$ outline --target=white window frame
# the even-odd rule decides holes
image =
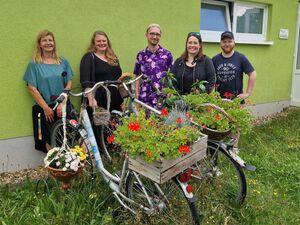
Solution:
[[[245,2],[236,2],[235,4],[234,2],[233,19],[233,29],[232,29],[235,35],[235,39],[242,41],[249,42],[262,42],[266,41],[267,28],[268,14],[268,9],[267,5],[257,4]],[[251,7],[253,7],[263,9],[263,19],[262,30],[262,34],[241,33],[239,33],[236,31],[237,21],[237,10],[238,6]]]
[[[227,26],[227,29],[231,31],[231,23],[229,9],[230,11],[228,3],[219,1],[209,0],[202,0],[201,3],[204,3],[212,5],[224,6],[226,10],[226,20],[225,22]],[[217,42],[220,40],[220,36],[222,32],[219,31],[203,30],[200,29],[200,32],[202,37],[204,41],[207,40],[209,40]],[[201,11],[201,8],[200,9]]]
[[[207,0],[203,0],[200,2],[213,5],[220,5],[225,6],[226,10],[226,22],[229,31],[232,31],[235,37],[235,42],[238,43],[253,44],[272,45],[273,43],[272,41],[268,41],[267,38],[268,13],[268,5],[264,4],[245,2],[230,0],[223,1]],[[239,33],[236,32],[237,18],[237,6],[242,6],[259,8],[263,9],[263,21],[262,34]],[[222,32],[216,31],[202,30],[200,29],[201,34],[204,42],[220,42],[220,36]],[[230,16],[230,11],[229,2],[233,4],[232,17],[232,22]],[[230,28],[232,23],[232,29]]]

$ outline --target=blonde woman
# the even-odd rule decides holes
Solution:
[[[60,104],[54,112],[53,108],[57,97],[62,93],[64,89],[70,89],[72,84],[72,79],[73,73],[68,61],[64,58],[59,56],[56,48],[56,44],[54,34],[47,30],[43,30],[37,35],[35,51],[32,59],[29,63],[25,72],[23,79],[27,84],[28,90],[34,100],[34,104],[32,110],[35,146],[35,148],[45,152],[51,148],[50,143],[50,134],[53,123],[61,117],[61,106]]]
[[[112,48],[111,43],[106,33],[102,31],[96,31],[92,36],[89,47],[86,54],[82,57],[80,65],[80,81],[83,89],[87,90],[92,87],[96,83],[101,81],[110,80],[117,80],[121,77],[122,71],[118,61],[117,57]],[[92,95],[88,96],[89,100],[89,106],[100,106],[106,108],[106,93],[103,88],[99,88],[96,93],[94,99]],[[108,86],[111,93],[111,101],[110,110],[121,110],[121,105],[123,101],[121,97],[117,88],[113,86]]]

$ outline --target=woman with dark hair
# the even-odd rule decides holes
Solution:
[[[215,83],[216,78],[215,77],[215,70],[211,59],[207,56],[203,54],[203,49],[202,40],[201,36],[199,32],[190,32],[187,37],[186,41],[185,50],[181,56],[177,59],[175,61],[171,71],[175,76],[177,82],[175,85],[180,93],[184,95],[190,93],[192,84],[198,81],[206,81],[209,82],[205,84],[206,90],[209,93],[212,89]]]
[[[85,91],[91,88],[96,83],[101,81],[110,80],[117,80],[121,77],[122,71],[117,57],[112,48],[111,43],[106,33],[102,31],[96,31],[93,35],[89,46],[86,54],[82,57],[80,65],[80,80],[82,87]],[[106,109],[107,105],[106,92],[104,88],[99,88],[93,97],[91,93],[88,97],[90,107],[95,107],[100,106]],[[110,110],[121,110],[121,106],[123,101],[116,86],[109,86],[108,88],[111,93],[111,99]]]
[[[35,145],[35,149],[43,151],[50,150],[51,146],[50,134],[52,126],[57,119],[61,117],[62,113],[62,104],[59,104],[54,112],[53,108],[56,102],[56,98],[62,93],[64,89],[71,89],[73,72],[68,62],[65,58],[59,56],[57,52],[55,39],[53,33],[47,30],[43,30],[38,34],[33,58],[29,63],[25,72],[23,79],[27,84],[29,91],[35,101],[34,105],[32,109],[33,122]]]

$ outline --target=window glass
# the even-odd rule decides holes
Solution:
[[[228,28],[226,20],[226,7],[223,5],[215,5],[203,3],[201,5],[201,16],[200,20],[201,22],[200,26],[201,30],[221,31],[227,30]]]
[[[261,8],[257,8],[245,6],[237,6],[237,23],[236,32],[239,33],[243,33],[262,34],[263,32],[263,22],[264,10]]]

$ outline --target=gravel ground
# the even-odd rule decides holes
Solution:
[[[30,169],[26,169],[11,173],[12,172],[8,172],[0,173],[0,187],[9,184],[14,186],[19,185],[26,181],[27,177],[32,180],[38,180],[48,175],[47,170],[43,167],[38,167],[40,168]],[[288,110],[283,111],[283,112],[269,116],[255,120],[253,125],[259,125],[263,123],[267,122],[274,118],[278,116],[286,116],[288,111]]]
[[[24,183],[27,179],[28,178],[31,180],[38,180],[42,178],[47,176],[48,174],[47,170],[43,167],[39,167],[39,168],[30,169],[26,169],[15,172],[8,172],[0,173],[0,187],[8,184],[14,186],[20,185],[20,184]]]

